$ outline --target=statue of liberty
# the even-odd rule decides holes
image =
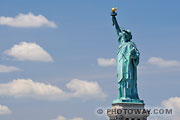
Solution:
[[[119,47],[117,55],[117,70],[118,88],[119,93],[118,95],[118,99],[114,100],[113,103],[139,103],[143,104],[143,100],[140,100],[138,95],[137,86],[137,67],[139,63],[139,58],[140,54],[137,48],[135,43],[131,41],[132,37],[131,33],[130,31],[119,27],[116,17],[117,13],[115,12],[117,8],[112,8],[112,13],[111,13],[113,25],[115,26],[118,36]]]

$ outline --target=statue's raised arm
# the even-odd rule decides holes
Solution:
[[[119,26],[115,16],[117,16],[117,13],[115,11],[118,9],[116,8],[112,8],[112,13],[111,13],[113,25],[114,27],[114,24],[116,29],[118,36],[121,31],[120,27]]]

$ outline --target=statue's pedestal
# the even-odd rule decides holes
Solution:
[[[112,109],[107,109],[107,114],[110,119],[111,120],[147,120],[148,115],[149,117],[150,111],[146,110],[144,107],[145,104],[129,103],[114,103],[116,104],[112,104]]]

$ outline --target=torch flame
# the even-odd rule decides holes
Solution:
[[[115,12],[117,9],[118,8],[112,8],[112,12]]]

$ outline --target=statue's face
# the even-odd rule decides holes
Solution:
[[[132,37],[132,35],[130,34],[128,35],[127,36],[127,40],[130,41],[131,41]]]
[[[131,41],[132,37],[131,33],[125,33],[125,37],[124,35],[125,39],[124,37],[125,42],[127,42]]]
[[[129,42],[132,38],[131,32],[128,30],[124,29],[122,30],[124,42]]]

